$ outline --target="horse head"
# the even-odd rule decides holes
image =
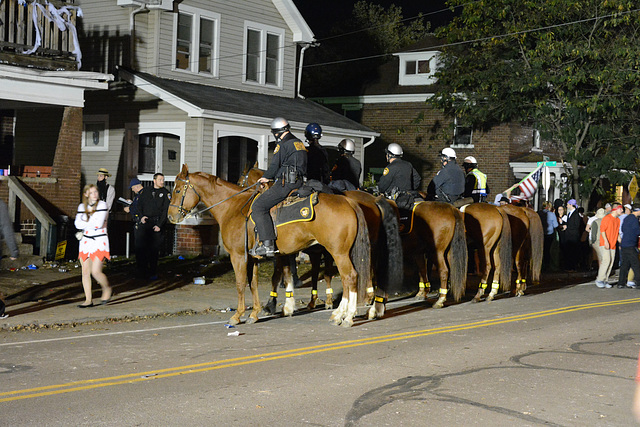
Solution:
[[[175,184],[173,192],[171,196],[171,203],[168,209],[167,217],[170,222],[174,224],[178,223],[185,219],[189,212],[200,202],[201,198],[200,194],[195,189],[193,184],[190,179],[188,167],[185,163],[180,173],[175,179]]]

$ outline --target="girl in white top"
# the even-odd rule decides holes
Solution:
[[[85,185],[83,192],[82,202],[79,206],[75,221],[75,227],[82,231],[82,237],[79,243],[79,257],[82,267],[82,282],[86,300],[84,304],[78,305],[79,308],[93,307],[92,296],[92,285],[91,276],[93,276],[100,285],[102,289],[101,304],[106,304],[111,300],[112,290],[105,275],[102,271],[104,259],[110,259],[110,253],[106,225],[106,220],[108,216],[108,210],[105,202],[99,200],[99,191],[95,184]]]

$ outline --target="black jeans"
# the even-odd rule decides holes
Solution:
[[[155,232],[148,220],[146,224],[138,223],[135,228],[134,237],[137,271],[139,276],[146,278],[157,275],[157,268],[160,249],[162,247],[164,235],[162,230]]]
[[[268,240],[275,240],[276,236],[272,220],[269,212],[271,208],[286,198],[290,192],[302,186],[302,181],[301,179],[292,184],[287,183],[282,186],[282,181],[278,178],[271,188],[256,198],[253,203],[251,217],[257,229],[259,240],[263,241]]]
[[[634,271],[635,281],[640,280],[640,261],[638,257],[638,247],[619,247],[621,261],[619,274],[618,285],[626,285],[629,271],[630,267]]]

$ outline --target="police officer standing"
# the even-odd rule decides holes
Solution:
[[[441,150],[440,159],[442,168],[432,180],[434,194],[436,200],[444,202],[453,203],[458,200],[465,190],[465,176],[463,170],[456,164],[456,153],[452,148],[448,147]]]
[[[141,182],[138,178],[132,178],[129,187],[133,194],[133,199],[128,199],[129,205],[124,207],[124,211],[132,216],[134,231],[134,249],[136,257],[137,275],[138,278],[146,278],[147,276],[148,265],[146,262],[146,243],[143,237],[143,231],[139,225],[141,219],[139,202],[143,186]]]
[[[485,202],[488,193],[487,176],[478,170],[477,165],[477,160],[472,156],[467,156],[463,162],[463,167],[466,172],[464,197],[472,197],[475,202]]]
[[[324,184],[329,184],[329,175],[328,154],[326,148],[320,145],[319,141],[322,136],[322,129],[318,123],[309,123],[305,130],[305,136],[308,142],[307,153],[308,160],[307,163],[307,179],[320,181]]]
[[[418,190],[422,179],[420,175],[410,163],[402,159],[403,153],[403,149],[399,144],[391,143],[385,150],[387,160],[388,164],[384,170],[378,184],[378,188],[381,192],[394,199],[397,194],[403,192]]]
[[[261,185],[275,179],[275,184],[256,198],[253,204],[251,217],[256,226],[260,243],[257,242],[255,247],[248,252],[253,256],[274,256],[278,251],[275,246],[276,235],[269,211],[272,207],[286,198],[290,192],[302,186],[307,172],[307,151],[303,143],[290,132],[290,125],[284,118],[278,117],[271,122],[271,131],[277,142],[273,157],[267,170],[258,181]]]
[[[328,186],[339,191],[347,191],[359,189],[359,180],[362,169],[361,162],[352,155],[355,153],[355,142],[350,139],[342,139],[338,145],[339,156],[331,172],[331,181]]]
[[[168,207],[170,203],[170,193],[164,186],[165,178],[162,173],[156,173],[153,177],[153,187],[145,188],[141,193],[138,200],[138,210],[140,219],[135,237],[136,253],[140,252],[143,256],[143,260],[137,260],[138,266],[141,270],[150,280],[157,280],[157,267],[159,254],[163,241],[162,227],[166,224]],[[138,248],[138,244],[143,247]]]

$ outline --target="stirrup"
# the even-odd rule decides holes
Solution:
[[[261,256],[272,257],[276,255],[279,251],[273,243],[268,245],[263,244],[258,245],[252,249],[248,251],[249,255],[254,256]]]

